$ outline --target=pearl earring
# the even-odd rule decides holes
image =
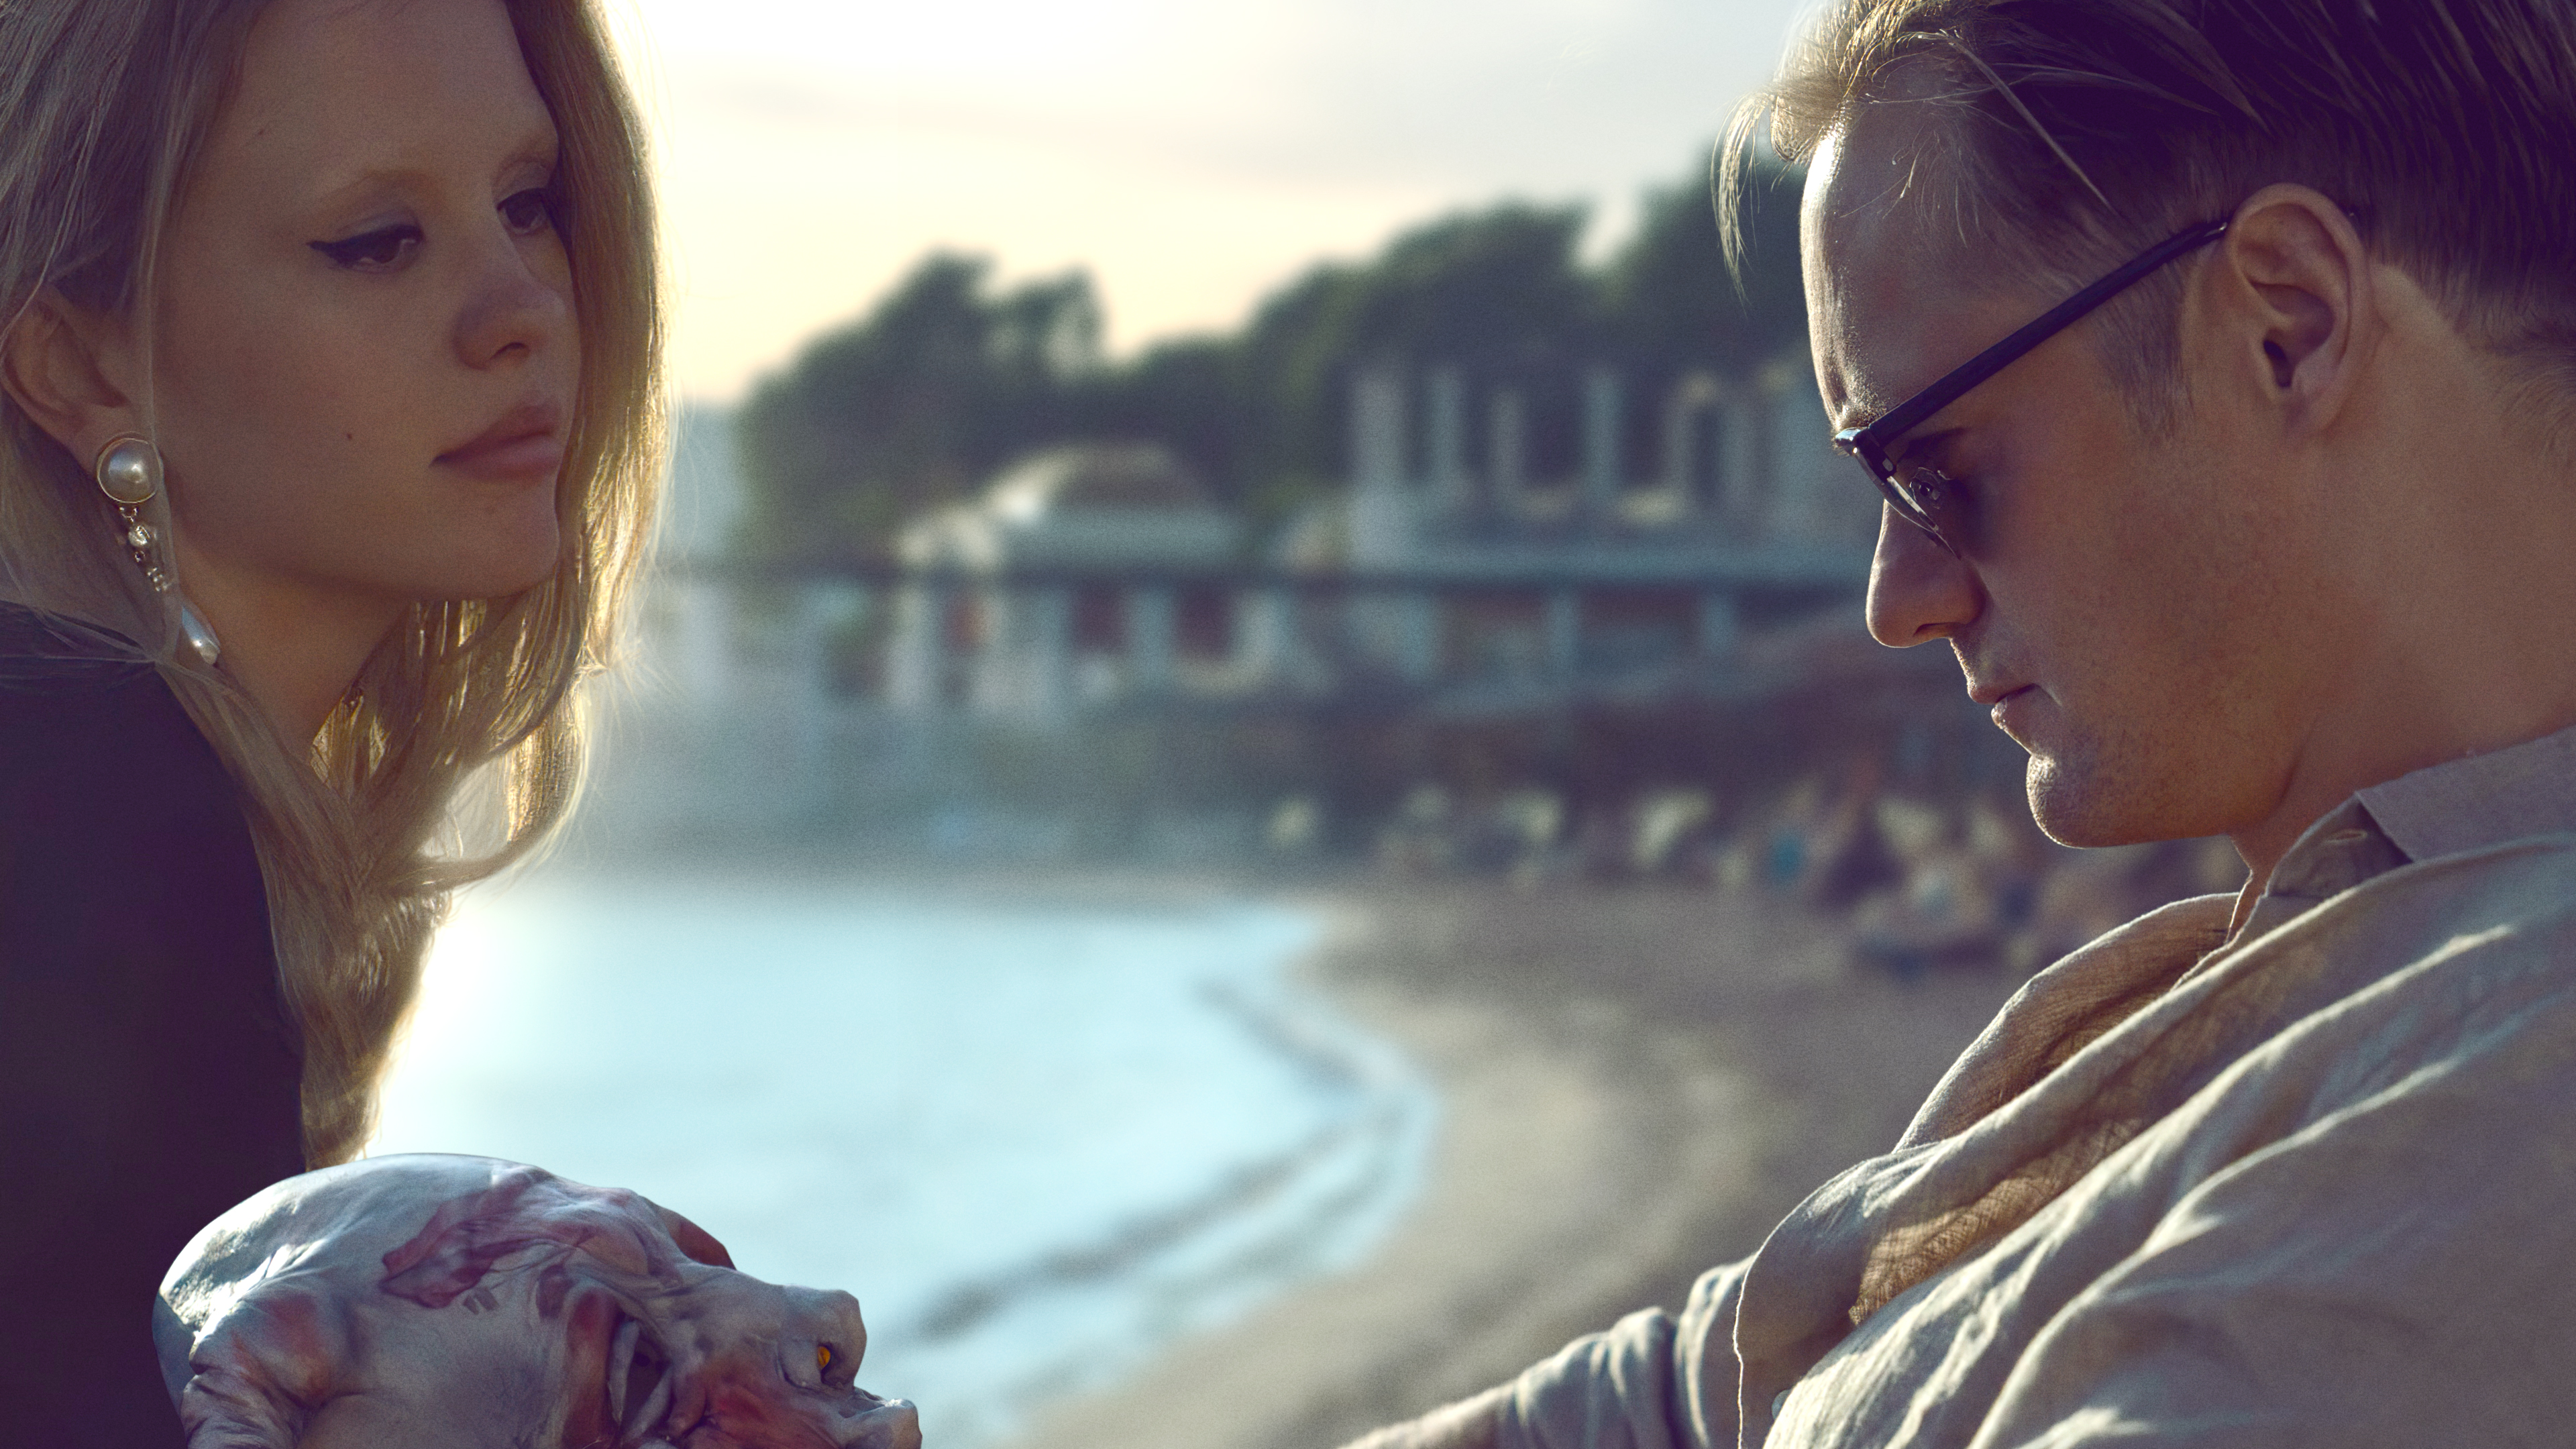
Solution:
[[[97,457],[93,472],[100,490],[116,508],[124,524],[121,540],[155,593],[169,593],[172,579],[153,558],[159,532],[140,518],[140,509],[160,493],[164,465],[156,446],[148,438],[128,434],[111,439]],[[213,666],[220,656],[221,643],[211,628],[183,598],[179,614],[183,641],[204,665]]]
[[[149,440],[137,435],[122,435],[110,440],[99,454],[93,470],[100,490],[118,510],[124,524],[122,540],[155,592],[168,592],[171,580],[154,559],[152,551],[159,534],[140,518],[139,509],[159,494],[164,466],[156,446]]]

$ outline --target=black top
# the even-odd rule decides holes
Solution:
[[[265,1185],[302,1171],[297,1056],[280,1005],[262,881],[236,784],[151,666],[108,659],[18,607],[0,603],[0,1417],[10,1442],[56,1446],[171,1446],[181,1441],[151,1343],[152,1309],[163,1273],[200,1226]]]

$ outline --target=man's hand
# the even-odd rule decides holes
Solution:
[[[1346,1445],[1343,1449],[1496,1449],[1500,1405],[1510,1391],[1506,1384],[1434,1411],[1415,1420],[1382,1428]]]

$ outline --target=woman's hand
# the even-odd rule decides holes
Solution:
[[[1343,1449],[1496,1449],[1500,1406],[1509,1393],[1508,1384],[1485,1391],[1469,1399],[1454,1403],[1411,1421],[1378,1429],[1347,1445]]]

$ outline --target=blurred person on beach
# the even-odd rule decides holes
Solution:
[[[2576,1416],[2576,784],[2576,189],[2576,10],[2553,0],[1846,0],[1729,141],[1734,158],[1765,119],[1778,150],[1809,163],[1802,246],[1818,378],[1839,439],[1886,495],[1867,621],[1882,644],[1950,643],[1972,694],[2028,753],[2028,805],[2051,837],[2081,847],[2227,835],[2249,870],[2242,892],[2184,899],[2111,930],[2036,975],[1947,1073],[1893,1149],[1819,1188],[1746,1260],[1705,1273],[1678,1312],[1638,1312],[1488,1392],[1361,1440],[1369,1449],[1676,1449],[1680,1446],[2558,1443]]]
[[[156,1287],[204,1223],[275,1180],[356,1158],[371,1134],[376,1087],[450,892],[525,856],[565,817],[579,770],[578,683],[603,664],[649,525],[660,468],[657,275],[639,128],[587,0],[12,0],[0,10],[0,881],[0,1239],[0,1411],[8,1444],[131,1448],[181,1439],[153,1345]],[[488,771],[503,778],[484,830],[458,793]]]

